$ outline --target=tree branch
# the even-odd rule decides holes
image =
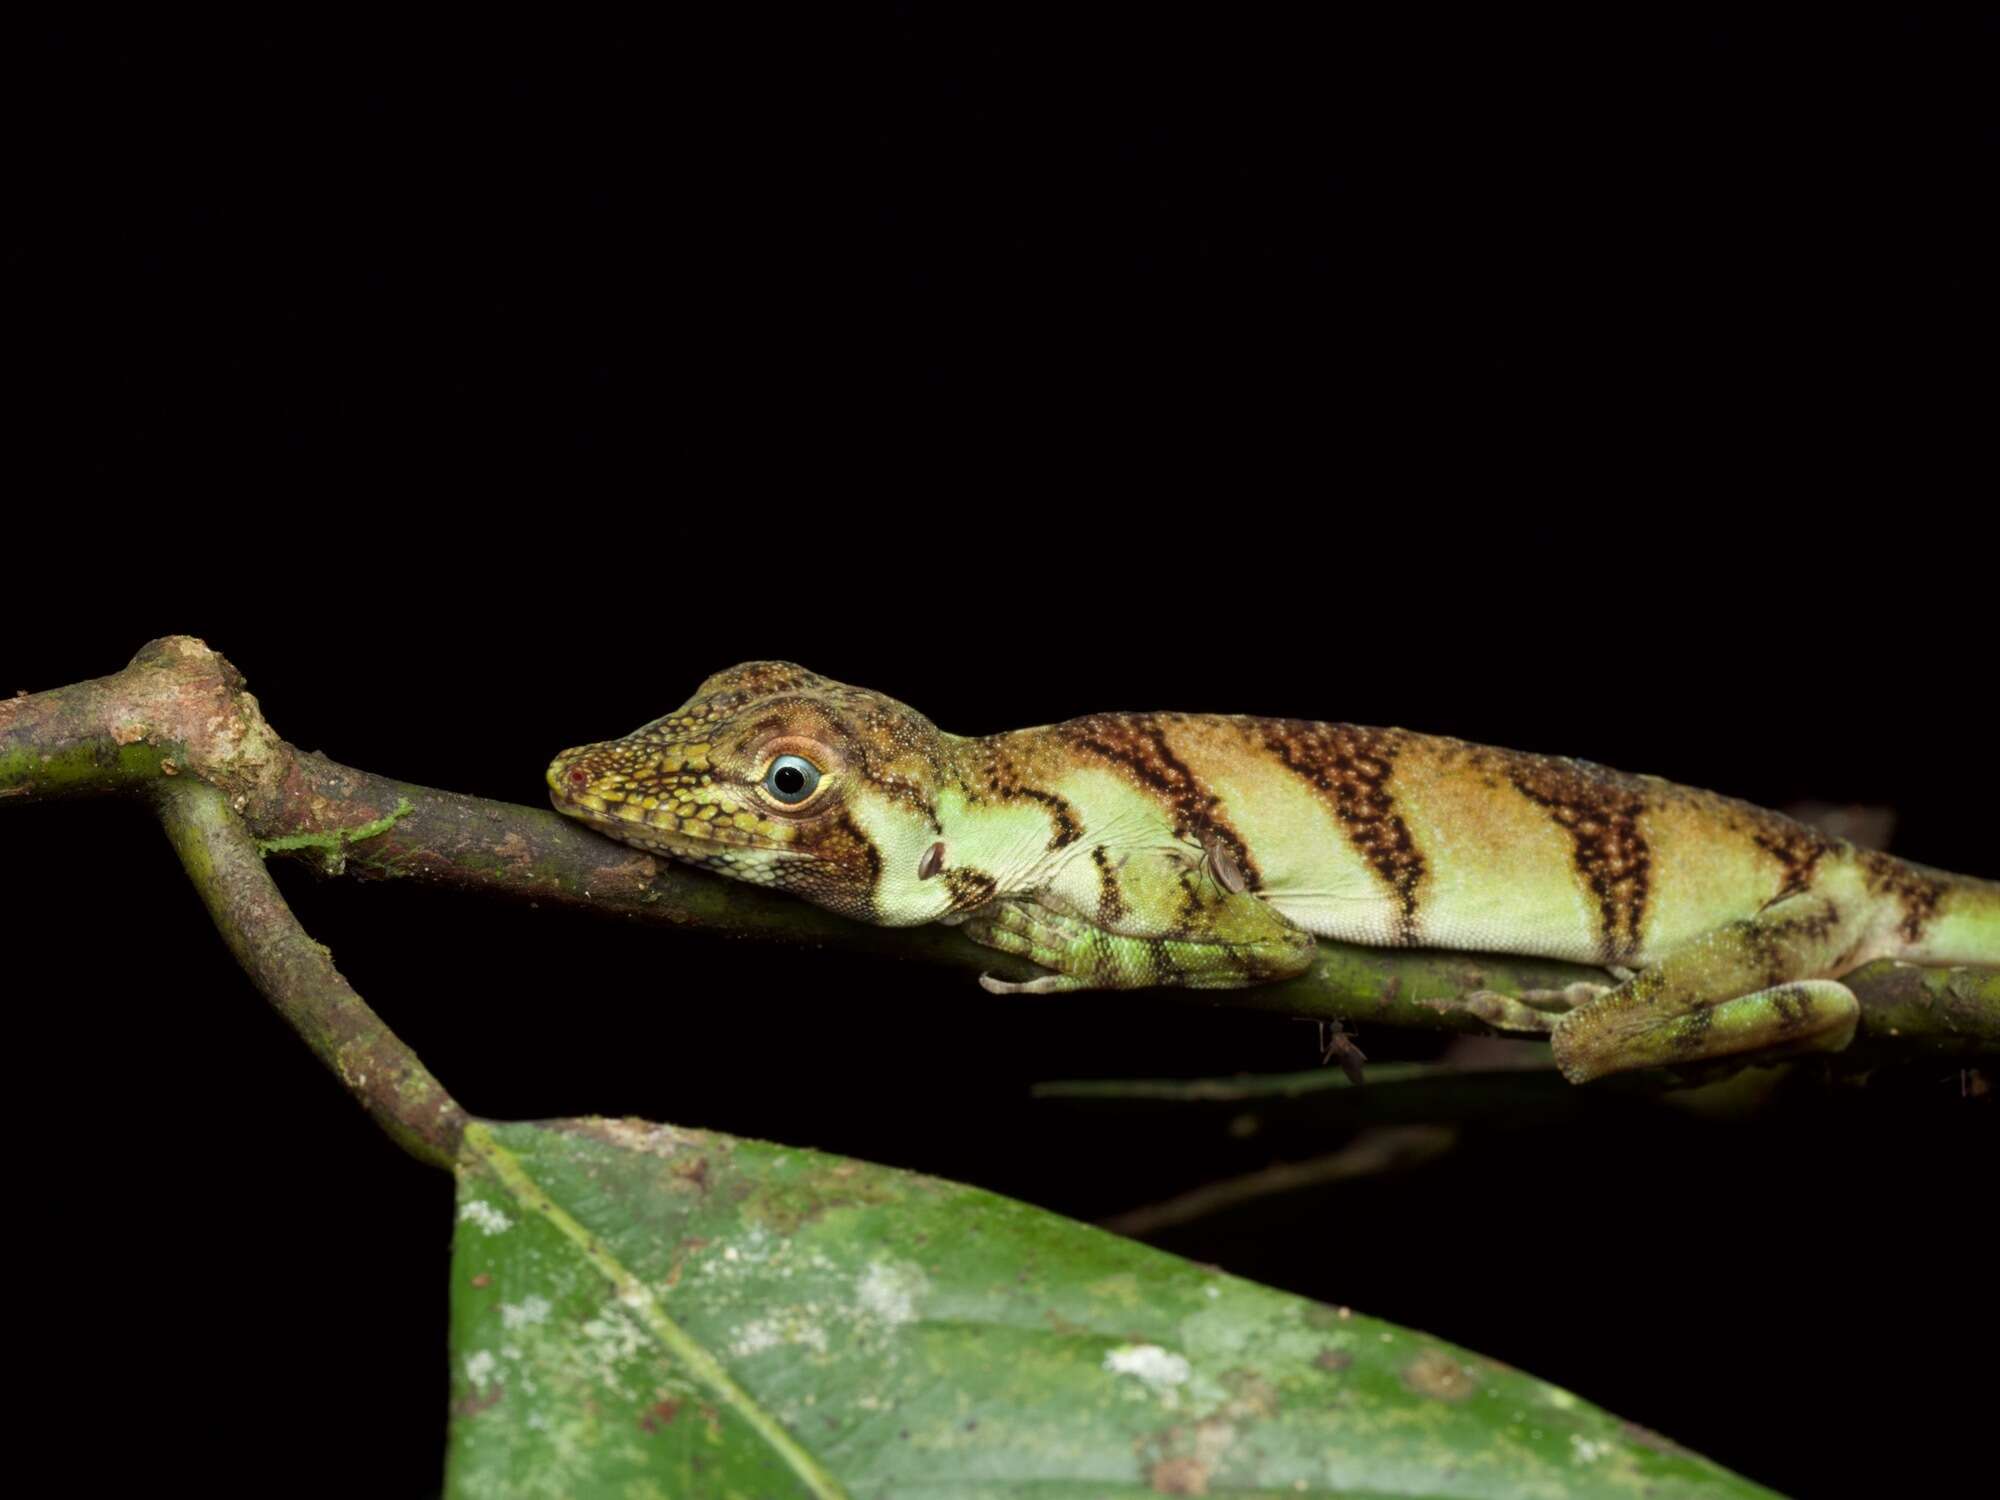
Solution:
[[[265,996],[382,1127],[415,1157],[451,1169],[466,1120],[465,1113],[401,1040],[395,1036],[336,970],[327,951],[305,933],[265,868],[258,847],[216,790],[198,782],[184,781],[167,788],[158,805],[168,835],[229,948]]]
[[[117,675],[0,703],[0,799],[110,793],[153,796],[179,783],[213,788],[263,853],[310,861],[325,873],[412,880],[539,903],[586,907],[667,925],[923,962],[966,971],[1023,972],[1007,960],[940,925],[890,930],[852,922],[799,901],[696,871],[603,838],[550,811],[494,802],[374,776],[291,746],[272,730],[233,666],[196,639],[169,636],[150,643]],[[1599,970],[1559,962],[1495,955],[1369,948],[1324,941],[1310,973],[1279,985],[1204,992],[1186,998],[1334,1021],[1481,1033],[1485,1024],[1455,1003],[1479,988],[1506,995],[1605,978]],[[2000,969],[1926,969],[1884,961],[1846,976],[1864,1008],[1858,1055],[1970,1055],[2000,1051]],[[529,755],[523,783],[540,769]]]

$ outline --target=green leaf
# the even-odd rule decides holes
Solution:
[[[1079,1500],[1141,1495],[1482,1497],[1557,1496],[1746,1497],[1768,1492],[1535,1378],[1423,1335],[1262,1287],[978,1189],[819,1153],[641,1122],[586,1120],[470,1127],[460,1165],[452,1300],[453,1404],[448,1494],[727,1500],[846,1496],[869,1500]]]

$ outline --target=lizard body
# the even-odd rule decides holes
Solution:
[[[1023,986],[983,979],[988,989],[1246,985],[1290,977],[1311,966],[1315,939],[1512,953],[1605,965],[1622,982],[1512,1000],[1477,994],[1466,1003],[1502,1029],[1549,1032],[1564,1074],[1579,1081],[1622,1069],[1743,1053],[1843,1047],[1859,1010],[1838,976],[1881,956],[1932,964],[2000,963],[2000,884],[1934,871],[1853,845],[1743,801],[1576,761],[1393,729],[1226,715],[1111,713],[986,737],[951,736],[894,699],[766,661],[718,672],[680,709],[622,738],[563,752],[546,775],[555,806],[616,838],[886,926],[941,920],[1050,971]]]

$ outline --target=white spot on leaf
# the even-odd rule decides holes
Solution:
[[[494,1205],[483,1200],[471,1199],[459,1206],[458,1221],[472,1223],[488,1235],[497,1235],[511,1228],[513,1222],[510,1217]]]
[[[517,1304],[502,1303],[499,1309],[503,1327],[510,1330],[545,1322],[552,1310],[552,1305],[547,1299],[537,1295],[530,1295]]]
[[[928,1279],[921,1270],[911,1265],[880,1261],[870,1263],[856,1286],[856,1295],[861,1311],[890,1327],[915,1321],[917,1314],[917,1302],[927,1289]]]
[[[778,1310],[740,1326],[730,1346],[730,1354],[741,1359],[771,1348],[787,1345],[802,1345],[824,1355],[828,1348],[827,1331],[821,1319],[821,1308],[809,1303]]]
[[[1178,1397],[1177,1388],[1190,1380],[1191,1365],[1185,1357],[1153,1344],[1128,1344],[1116,1347],[1106,1353],[1101,1367],[1109,1373],[1134,1376],[1155,1394],[1172,1404]]]
[[[579,1330],[584,1338],[579,1352],[594,1378],[621,1394],[626,1392],[620,1373],[628,1365],[644,1356],[648,1347],[648,1340],[642,1328],[615,1304],[608,1304],[601,1315],[584,1322]]]

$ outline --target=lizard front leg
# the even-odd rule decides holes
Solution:
[[[1317,947],[1314,938],[1248,891],[1229,887],[1240,884],[1230,870],[1156,851],[1128,858],[1119,871],[1118,900],[1085,915],[1047,890],[994,902],[969,914],[961,929],[983,944],[1028,959],[1052,972],[1019,984],[982,975],[981,985],[993,993],[1048,993],[1090,988],[1137,988],[1166,985],[1195,988],[1237,988],[1289,978],[1310,968]]]

